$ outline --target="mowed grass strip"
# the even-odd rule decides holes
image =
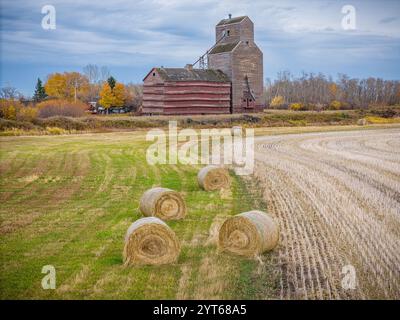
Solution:
[[[277,284],[274,275],[273,254],[266,255],[259,261],[247,260],[226,254],[218,253],[213,241],[215,225],[225,217],[256,208],[266,210],[251,181],[240,180],[234,176],[231,189],[224,192],[205,192],[198,187],[196,176],[200,166],[176,165],[151,166],[146,163],[146,149],[148,145],[142,132],[94,134],[72,136],[4,137],[0,139],[0,196],[2,203],[0,210],[1,225],[0,264],[0,299],[22,298],[27,299],[202,299],[220,298],[225,299],[275,298]],[[140,197],[144,191],[154,186],[161,186],[177,190],[185,197],[189,213],[184,220],[168,222],[181,241],[182,251],[177,263],[172,265],[135,267],[122,267],[122,252],[125,233],[131,223],[142,216],[138,209]],[[44,275],[41,271],[44,265],[52,265],[57,269],[57,290],[43,290],[40,283]]]

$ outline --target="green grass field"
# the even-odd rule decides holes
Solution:
[[[141,132],[58,136],[14,137],[0,137],[0,166],[1,174],[0,197],[1,201],[0,290],[0,299],[156,299],[215,298],[230,299],[275,298],[277,281],[272,270],[273,256],[267,254],[263,256],[264,264],[218,252],[213,242],[214,237],[213,227],[227,216],[255,208],[266,209],[259,196],[249,191],[253,182],[246,182],[233,176],[231,190],[222,193],[216,192],[207,193],[198,187],[196,177],[199,167],[180,165],[149,166],[144,158],[147,145]],[[127,229],[132,222],[141,217],[138,207],[140,197],[144,191],[153,186],[163,186],[182,192],[187,202],[188,214],[185,220],[168,223],[176,233],[182,244],[181,256],[176,264],[163,266],[123,267],[122,261],[123,240]],[[42,290],[41,281],[44,276],[41,272],[43,265],[54,265],[57,273],[57,288],[53,290]]]

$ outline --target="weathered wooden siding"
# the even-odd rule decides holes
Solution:
[[[163,82],[153,78],[153,76],[149,76],[144,81],[142,113],[147,114],[163,114],[167,115],[182,114],[210,114],[229,113],[231,100],[230,95],[231,88],[230,83],[210,82],[201,81]]]
[[[233,43],[239,40],[241,41],[228,52],[218,53],[210,53],[208,56],[208,67],[214,69],[220,69],[229,77],[232,82],[232,113],[248,113],[262,110],[264,103],[262,99],[263,91],[263,55],[261,51],[254,42],[254,26],[250,19],[247,17],[241,21],[230,24],[220,25],[216,25],[216,39],[219,40],[225,30],[230,30],[230,36],[224,38],[220,43]],[[251,108],[244,108],[243,98],[247,95],[243,94],[247,89],[246,76],[247,76],[250,88],[256,99],[255,103],[250,103]]]
[[[164,107],[164,82],[162,78],[153,69],[146,78],[144,82],[143,89],[143,93],[142,112],[146,114],[162,114]]]
[[[214,69],[218,69],[225,73],[231,80],[232,78],[232,60],[233,62],[231,55],[233,54],[230,52],[226,52],[222,53],[210,54],[208,56],[208,67]]]
[[[224,43],[235,42],[241,40],[245,40],[254,41],[254,25],[252,21],[247,17],[241,21],[234,23],[222,25],[216,25],[216,42],[221,39],[220,43]],[[223,39],[222,38],[223,34],[227,36]],[[229,36],[226,34],[229,29]]]
[[[241,42],[235,49],[232,54],[233,63],[232,64],[232,95],[233,113],[243,113],[260,111],[263,107],[262,94],[263,96],[263,54],[254,42]],[[243,108],[242,106],[243,92],[247,90],[247,84],[245,78],[247,76],[250,87],[256,99],[255,108],[251,109]]]

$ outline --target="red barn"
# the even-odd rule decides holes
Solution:
[[[222,72],[218,70],[204,69],[194,69],[189,65],[185,68],[153,68],[144,79],[142,113],[150,115],[162,114],[166,115],[189,114],[211,114],[230,113],[231,103],[231,83],[229,78]]]

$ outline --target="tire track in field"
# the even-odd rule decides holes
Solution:
[[[255,175],[264,187],[264,196],[268,203],[270,212],[277,216],[281,229],[281,243],[277,252],[281,276],[281,298],[320,299],[329,298],[398,298],[400,294],[400,206],[399,200],[400,180],[400,168],[399,149],[396,141],[400,140],[400,129],[386,130],[300,134],[257,138]],[[352,264],[356,268],[357,284],[356,290],[346,290],[341,286],[343,266]]]

